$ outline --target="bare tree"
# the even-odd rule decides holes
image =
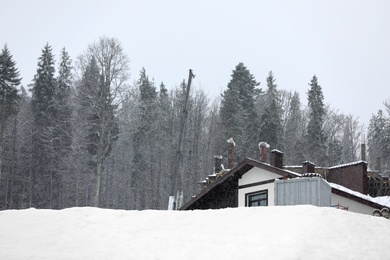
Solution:
[[[93,206],[99,206],[100,195],[101,191],[101,184],[104,162],[111,150],[113,142],[117,139],[118,132],[117,117],[118,110],[121,106],[123,90],[125,86],[125,82],[129,79],[129,59],[123,50],[119,41],[115,38],[101,37],[98,41],[88,46],[87,50],[78,59],[78,65],[79,71],[78,75],[82,75],[81,83],[79,91],[79,95],[83,101],[85,106],[89,125],[87,140],[87,146],[90,153],[92,155],[95,175],[95,188],[93,198]],[[95,66],[97,73],[86,75],[90,72],[91,66]],[[91,82],[91,77],[94,78]]]
[[[358,153],[360,146],[360,138],[363,131],[363,126],[359,124],[358,119],[358,118],[351,116],[353,115],[349,115],[345,117],[345,119],[342,143],[343,150],[343,154],[342,158],[344,162],[356,161],[358,158]]]

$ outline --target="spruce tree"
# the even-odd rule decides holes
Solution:
[[[261,118],[261,140],[267,142],[272,149],[278,149],[283,150],[283,144],[282,140],[283,136],[283,128],[281,122],[281,116],[279,112],[280,108],[277,104],[276,100],[272,100],[269,106],[265,110]]]
[[[284,142],[285,146],[284,151],[285,153],[285,163],[292,165],[300,165],[304,160],[304,152],[303,139],[305,130],[303,126],[303,114],[301,108],[301,104],[299,94],[295,91],[291,98],[289,106],[287,109],[288,111],[285,120]]]
[[[56,98],[58,114],[57,118],[57,128],[58,134],[57,134],[60,145],[63,149],[63,153],[70,149],[71,142],[72,122],[72,83],[72,61],[64,47],[61,52],[57,81]],[[63,156],[66,154],[62,154],[62,158]]]
[[[55,70],[54,65],[54,59],[51,46],[46,44],[39,59],[37,71],[34,77],[32,87],[32,109],[34,120],[33,140],[34,154],[33,152],[34,165],[33,169],[34,193],[33,203],[35,207],[43,208],[47,208],[51,207],[52,199],[52,186],[55,173],[54,164],[55,159],[54,154],[54,150],[55,120],[57,116],[57,108],[55,99],[56,91],[56,81],[54,77]]]
[[[241,160],[248,156],[253,158],[258,152],[257,145],[259,141],[259,117],[255,110],[255,97],[260,94],[261,90],[257,88],[258,84],[253,76],[243,63],[239,63],[234,69],[229,83],[222,96],[220,113],[223,135],[226,140],[233,138],[237,144],[235,152],[236,161]]]
[[[15,115],[17,111],[19,97],[17,88],[20,84],[21,78],[19,77],[19,73],[16,67],[16,64],[12,57],[12,56],[6,45],[5,45],[0,55],[0,183],[1,183],[3,163],[3,152],[4,132],[7,124],[11,117]]]
[[[260,141],[264,141],[270,144],[271,148],[283,150],[283,136],[282,115],[282,111],[280,99],[277,87],[273,73],[270,71],[266,81],[267,81],[267,90],[265,96],[265,108],[262,114],[261,119],[261,130]]]
[[[62,192],[64,177],[68,177],[69,166],[71,163],[69,159],[71,149],[72,135],[72,94],[72,61],[64,47],[61,52],[59,65],[55,98],[57,113],[55,120],[55,131],[54,135],[55,141],[54,143],[56,167],[59,177],[53,191],[56,195],[57,199],[57,208],[62,208],[62,200],[60,199]]]
[[[134,135],[133,141],[134,149],[132,176],[134,188],[144,184],[143,189],[137,189],[135,196],[135,204],[137,205],[137,209],[145,209],[152,200],[153,198],[149,197],[153,191],[152,186],[153,171],[151,169],[151,164],[147,162],[153,157],[154,149],[155,133],[154,128],[156,121],[156,104],[157,92],[153,82],[148,77],[144,68],[142,68],[139,79],[137,83],[140,95],[139,96],[138,106],[139,111],[136,120],[138,127]]]
[[[12,115],[16,114],[18,105],[17,102],[19,98],[17,89],[20,84],[21,79],[19,76],[19,72],[17,68],[16,69],[16,64],[6,44],[0,55],[0,128],[3,129],[7,121]]]
[[[310,160],[319,165],[326,165],[326,142],[325,137],[323,131],[323,126],[325,111],[324,103],[323,102],[324,98],[321,87],[318,83],[317,77],[314,75],[310,83],[309,84],[310,88],[308,92],[308,99],[309,119],[307,127],[306,138],[306,151],[307,159]]]

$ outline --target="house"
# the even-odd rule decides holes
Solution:
[[[226,171],[219,167],[222,157],[216,157],[215,173],[209,176],[206,181],[201,182],[202,186],[201,192],[183,205],[180,210],[209,209],[217,209],[231,207],[241,207],[287,205],[310,204],[321,206],[331,206],[359,213],[372,215],[375,208],[380,210],[386,206],[379,203],[373,198],[366,195],[368,190],[367,163],[362,161],[327,168],[322,174],[315,173],[315,164],[305,161],[299,171],[295,171],[283,166],[283,153],[277,150],[272,150],[270,164],[257,160],[247,158],[231,169]],[[291,198],[286,200],[280,196]],[[283,193],[279,189],[284,189]]]

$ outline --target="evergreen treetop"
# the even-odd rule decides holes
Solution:
[[[19,72],[16,67],[16,64],[6,44],[0,55],[0,118],[1,122],[5,122],[12,114],[16,113],[17,107],[17,102],[19,98],[17,88],[20,84],[21,79],[19,75]]]
[[[37,72],[33,79],[32,92],[32,105],[33,111],[38,117],[34,118],[39,121],[38,124],[46,124],[41,120],[46,120],[42,117],[48,117],[50,116],[55,117],[55,109],[54,104],[56,92],[56,81],[54,77],[55,70],[54,63],[54,57],[52,53],[52,47],[48,44],[46,44],[42,51],[42,54],[39,58]]]
[[[307,127],[307,140],[306,138],[308,152],[308,156],[311,157],[310,160],[323,164],[326,162],[325,150],[326,150],[325,144],[326,140],[323,131],[323,125],[325,112],[324,101],[323,103],[324,98],[321,87],[318,83],[318,78],[314,75],[310,83],[309,84],[310,88],[308,92],[309,121]]]

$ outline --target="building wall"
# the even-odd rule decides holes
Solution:
[[[370,215],[372,215],[373,212],[375,208],[371,207],[355,201],[339,195],[337,194],[332,193],[331,196],[331,206],[335,206],[339,205],[344,207],[348,207],[348,211],[358,213]]]
[[[266,181],[271,180],[273,180],[281,177],[280,175],[267,171],[266,170],[254,167],[243,175],[241,179],[239,179],[239,186],[246,185],[254,183]]]
[[[327,181],[338,184],[363,194],[367,194],[368,192],[367,164],[363,162],[355,165],[350,165],[347,167],[333,167],[329,168],[329,171]]]
[[[245,204],[246,194],[254,192],[267,190],[268,192],[268,206],[274,206],[274,183],[269,183],[267,184],[259,185],[246,188],[239,188],[238,191],[238,207],[245,207]]]
[[[303,178],[299,178],[284,180],[275,180],[275,205],[283,206],[286,205],[303,205],[308,204],[318,206],[322,206],[327,207],[331,206],[331,188],[329,184],[320,177],[307,177]]]
[[[280,175],[261,169],[254,167],[242,176],[242,178],[238,180],[238,207],[245,207],[245,195],[253,192],[267,190],[268,192],[268,206],[274,206],[274,180],[281,177]]]

